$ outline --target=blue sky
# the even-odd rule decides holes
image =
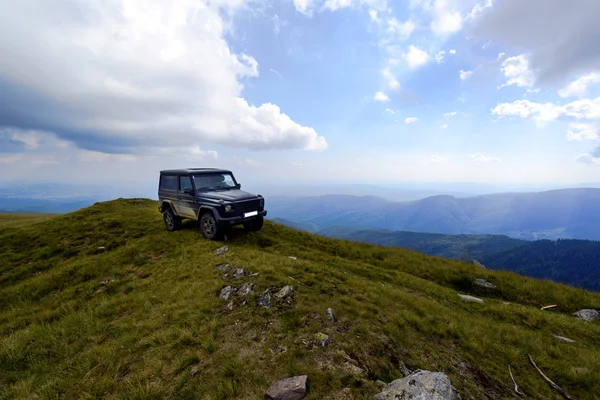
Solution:
[[[600,111],[600,46],[594,39],[600,32],[594,17],[600,10],[598,1],[584,0],[572,4],[558,0],[505,1],[473,0],[325,0],[263,1],[228,0],[206,1],[90,1],[66,0],[54,2],[0,0],[0,173],[4,180],[53,181],[66,174],[74,181],[155,181],[157,169],[193,166],[217,166],[234,169],[240,180],[292,181],[296,180],[386,183],[417,182],[546,183],[565,185],[600,181],[600,145],[597,128]]]

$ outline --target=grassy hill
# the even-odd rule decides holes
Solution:
[[[401,377],[400,360],[412,369],[444,371],[465,399],[515,398],[508,370],[509,363],[520,389],[531,399],[558,399],[560,395],[548,386],[531,366],[526,356],[530,353],[540,368],[555,382],[577,399],[600,398],[600,322],[587,323],[576,319],[570,313],[582,308],[600,308],[600,295],[562,285],[484,269],[411,251],[323,238],[268,222],[260,233],[249,233],[237,228],[229,235],[229,252],[219,256],[212,252],[223,244],[204,240],[194,224],[185,224],[182,230],[172,233],[166,232],[154,201],[135,199],[101,203],[73,213],[21,225],[0,226],[0,398],[215,399],[260,399],[272,381],[301,373],[309,376],[309,399],[370,399],[378,390],[375,380],[389,381]],[[257,306],[256,297],[268,287],[274,293],[285,285],[292,285],[295,290],[291,304],[273,297],[270,310]],[[232,309],[217,295],[225,285],[239,287],[248,281],[258,286],[249,297],[235,296]],[[225,263],[259,275],[225,282],[216,266]],[[498,285],[498,290],[483,294],[471,282],[478,277]],[[467,293],[484,297],[485,303],[464,303],[456,294]],[[330,344],[321,348],[315,336],[319,333],[329,334]],[[331,306],[337,318],[333,325],[326,320],[326,308]],[[558,334],[577,341],[569,344],[553,337]],[[542,305],[557,304],[556,308],[540,311]]]

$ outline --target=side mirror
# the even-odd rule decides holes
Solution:
[[[186,188],[185,190],[184,188],[184,193],[187,194],[191,195],[193,194],[193,190],[188,188]]]
[[[241,189],[241,183],[238,183],[237,186],[238,189]]]

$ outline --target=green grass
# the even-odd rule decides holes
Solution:
[[[358,399],[370,399],[378,390],[374,380],[390,381],[400,377],[399,361],[411,368],[444,371],[465,399],[514,398],[508,370],[509,363],[521,390],[531,399],[559,399],[559,395],[544,382],[527,360],[528,353],[553,381],[579,399],[600,398],[600,324],[579,321],[569,314],[581,308],[600,308],[600,295],[558,284],[536,280],[404,250],[323,238],[269,223],[257,234],[235,228],[228,237],[229,254],[217,257],[212,251],[224,244],[203,240],[195,224],[186,223],[181,231],[167,233],[154,201],[135,199],[100,203],[86,209],[49,219],[0,227],[0,398],[129,399],[259,399],[274,380],[298,374],[309,375],[310,399],[333,399],[345,387]],[[276,303],[268,310],[256,307],[256,296],[266,288],[277,289],[287,284],[295,287],[293,304]],[[235,297],[233,312],[217,295],[222,287],[231,284],[238,287],[249,280],[259,286],[244,305],[242,297]],[[260,274],[225,283],[215,267],[223,262]],[[469,282],[481,277],[499,286],[496,293],[481,293]],[[469,293],[485,297],[485,304],[463,303],[456,293]],[[320,348],[315,337],[321,331],[330,336],[329,347]],[[326,319],[327,306],[333,309],[338,320],[332,326]],[[553,338],[554,333],[577,341],[568,344]],[[348,366],[359,367],[364,373],[355,376]],[[557,303],[557,308],[541,311],[540,306]]]
[[[27,213],[0,213],[0,227],[15,226],[22,226],[26,224],[36,223],[45,220],[52,218],[56,216],[56,214],[49,214]]]

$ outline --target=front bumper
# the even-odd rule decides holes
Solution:
[[[247,221],[251,221],[259,217],[265,217],[267,214],[267,210],[262,210],[264,211],[259,211],[257,215],[249,217],[245,217],[242,215],[235,216],[231,217],[224,217],[219,215],[217,218],[219,223],[229,225],[234,225],[241,224]]]

